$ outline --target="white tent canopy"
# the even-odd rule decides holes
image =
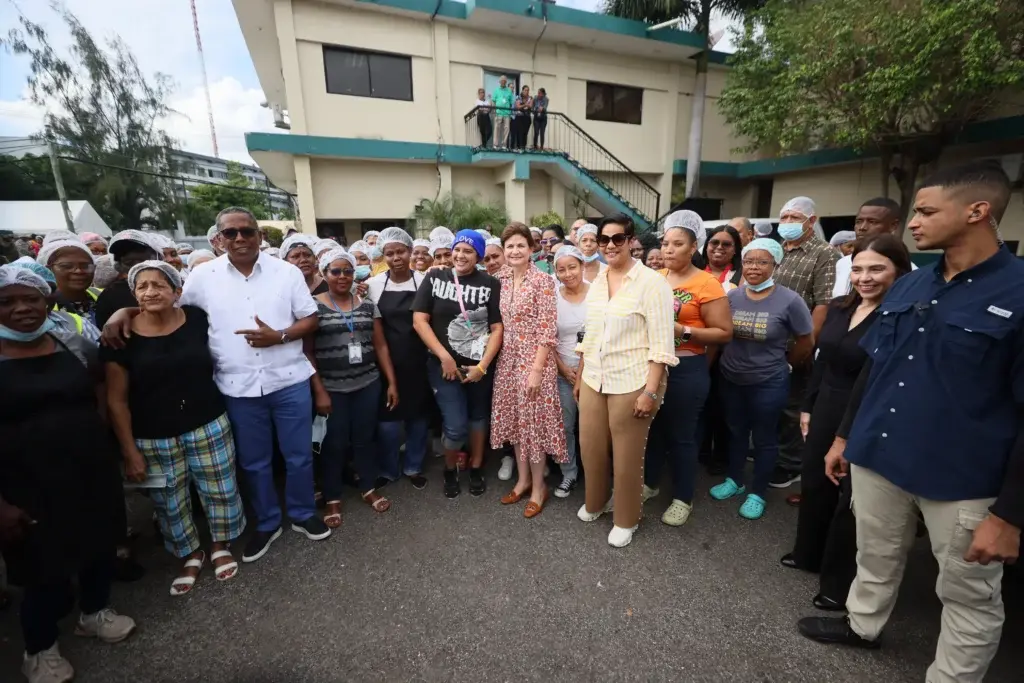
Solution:
[[[60,201],[8,201],[0,203],[0,230],[10,230],[17,234],[45,234],[50,231],[67,229]],[[108,239],[112,234],[110,228],[86,200],[74,200],[68,202],[76,233],[94,232]]]

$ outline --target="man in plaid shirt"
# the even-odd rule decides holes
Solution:
[[[816,338],[825,319],[835,282],[835,269],[840,254],[814,232],[817,219],[815,203],[809,197],[796,197],[785,204],[780,214],[779,234],[783,241],[785,255],[774,276],[775,282],[796,292],[804,300],[811,312]],[[799,425],[800,404],[811,374],[810,358],[805,365],[792,368],[789,402],[780,422],[780,454],[771,482],[772,487],[785,488],[800,479],[803,439]]]

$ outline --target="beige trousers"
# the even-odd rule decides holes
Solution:
[[[641,516],[644,458],[649,429],[660,402],[650,417],[639,419],[633,416],[634,405],[643,388],[627,394],[606,394],[597,392],[582,382],[579,405],[581,455],[585,470],[585,502],[587,511],[593,513],[601,511],[608,501],[611,457],[614,457],[614,525],[623,528],[632,528],[638,524]]]
[[[1004,609],[1001,593],[1002,563],[992,563],[987,566],[966,562],[963,557],[972,542],[973,532],[985,518],[994,499],[955,501],[936,501],[913,496],[871,470],[853,464],[851,473],[853,506],[856,519],[857,553],[857,575],[846,601],[851,627],[861,637],[872,640],[877,638],[891,615],[905,568],[907,555],[914,541],[917,522],[916,509],[920,510],[929,534],[933,554],[940,568],[935,590],[943,605],[941,628],[935,660],[926,673],[926,683],[977,683],[982,681],[999,645],[1004,619]]]

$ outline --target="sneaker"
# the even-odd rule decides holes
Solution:
[[[642,490],[642,503],[646,503],[647,501],[658,496],[661,490],[654,488],[652,488],[644,484]]]
[[[577,516],[581,521],[588,522],[592,522],[598,519],[602,515],[612,511],[613,507],[613,498],[610,497],[604,508],[600,511],[596,513],[591,513],[587,511],[585,503],[578,511]]]
[[[306,536],[309,540],[318,541],[328,538],[331,534],[331,529],[327,526],[319,515],[313,515],[301,523],[292,522],[292,529]]]
[[[868,640],[858,635],[850,625],[848,617],[809,617],[798,620],[798,630],[803,636],[821,643],[832,644],[840,644],[867,649],[877,649],[880,645],[877,640]]]
[[[630,543],[637,528],[637,526],[630,528],[622,528],[614,525],[607,539],[610,546],[619,548],[624,547]]]
[[[247,543],[242,556],[243,563],[250,563],[258,560],[265,555],[274,541],[281,536],[283,528],[279,527],[273,531],[256,531]]]
[[[470,468],[469,473],[470,484],[469,491],[472,496],[479,496],[484,494],[486,490],[486,484],[484,476],[483,468]]]
[[[499,480],[504,481],[508,481],[511,479],[515,464],[514,458],[510,456],[504,456],[498,473]]]
[[[85,637],[94,637],[107,643],[118,643],[129,637],[134,631],[136,627],[135,621],[129,617],[121,615],[109,608],[105,608],[93,614],[83,614],[79,617],[74,634]]]
[[[444,496],[451,499],[458,497],[461,492],[457,468],[447,469],[444,470]]]
[[[30,683],[66,683],[72,680],[74,676],[74,671],[69,662],[61,656],[56,643],[48,649],[32,655],[25,654],[21,671]]]
[[[800,482],[801,476],[799,472],[794,472],[777,467],[774,471],[770,480],[769,485],[774,488],[786,488],[795,483]]]
[[[424,489],[427,484],[427,479],[421,474],[415,474],[413,475],[408,475],[408,478],[413,487],[419,490]]]
[[[576,486],[577,482],[577,478],[570,478],[564,477],[554,492],[555,497],[564,498],[568,498]]]

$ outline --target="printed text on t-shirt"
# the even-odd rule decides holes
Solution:
[[[463,302],[468,305],[481,306],[485,305],[489,300],[491,289],[486,286],[471,286],[461,285]],[[435,298],[456,302],[459,300],[458,294],[458,289],[453,282],[447,282],[437,279],[432,279],[432,293]]]
[[[767,336],[770,313],[766,312],[742,311],[734,311],[733,315],[734,337],[740,339],[748,339],[758,341],[765,341]]]

